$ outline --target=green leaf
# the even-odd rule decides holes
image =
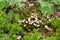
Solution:
[[[15,20],[18,21],[20,16],[19,17],[19,13],[15,13],[14,16],[15,16]]]
[[[53,14],[54,10],[54,9],[52,5],[53,4],[51,4],[47,2],[43,2],[39,5],[41,5],[40,11],[42,12],[43,16],[49,16]]]
[[[6,7],[6,2],[3,0],[2,1],[0,0],[0,9],[4,9],[2,8]]]
[[[28,35],[26,35],[22,38],[24,38],[24,40],[40,40],[41,36],[42,35],[38,32],[39,31],[35,29]]]
[[[17,0],[19,1],[15,0],[8,0],[7,3],[8,1],[9,5],[13,5],[16,4],[17,8],[20,8],[24,6],[25,4],[24,5],[23,0]]]
[[[56,5],[60,5],[60,0],[52,0]]]

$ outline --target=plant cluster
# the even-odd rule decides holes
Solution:
[[[58,0],[0,0],[0,40],[60,40],[60,18],[59,13],[57,16],[56,14],[60,12],[60,1]]]

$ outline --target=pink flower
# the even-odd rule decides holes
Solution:
[[[28,23],[28,21],[25,22]]]
[[[17,39],[20,40],[21,38],[21,36],[17,36]]]
[[[42,22],[40,19],[39,22]]]
[[[25,20],[22,20],[22,22],[25,22]]]
[[[33,25],[36,26],[38,25],[34,23]]]
[[[31,18],[28,18],[28,20],[29,22]]]
[[[37,20],[34,21],[39,24],[39,21]]]
[[[37,15],[33,14],[32,13],[31,18],[35,18],[35,16]]]
[[[25,23],[24,28],[26,25]]]
[[[45,27],[46,29],[50,29],[46,24]]]
[[[36,15],[35,20],[38,20],[37,16]]]
[[[47,16],[47,20],[48,19],[51,17]]]
[[[31,16],[31,18],[34,18],[36,16]]]
[[[30,6],[28,7],[31,7],[35,5],[32,3],[28,5]]]
[[[40,25],[37,25],[38,28]]]
[[[18,20],[18,22],[25,22],[25,20]]]
[[[35,22],[32,21],[30,22],[29,23],[29,24],[33,24]]]

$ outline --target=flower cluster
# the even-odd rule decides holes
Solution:
[[[42,21],[38,19],[37,14],[33,14],[35,13],[31,14],[31,16],[26,20],[20,20],[17,22],[21,22],[31,25],[29,24],[33,24],[35,26],[39,27],[41,22],[42,22]],[[26,26],[25,24],[24,26]]]
[[[38,19],[37,14],[32,14],[28,19],[26,22],[26,23],[30,24],[34,24],[32,25],[39,27],[41,22],[42,21]]]

